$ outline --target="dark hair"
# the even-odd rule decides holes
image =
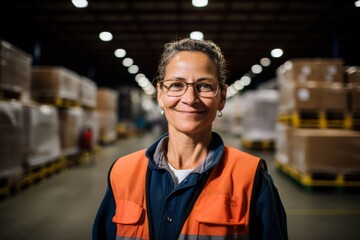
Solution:
[[[217,75],[219,82],[225,84],[227,76],[227,66],[226,61],[219,46],[214,43],[213,41],[209,40],[196,40],[188,38],[181,39],[175,40],[164,45],[164,49],[159,62],[158,69],[157,77],[155,79],[156,82],[164,80],[165,70],[168,63],[173,56],[182,51],[196,51],[205,53],[215,64],[217,69]]]

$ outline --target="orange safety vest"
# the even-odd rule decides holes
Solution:
[[[223,159],[216,166],[209,177],[192,210],[182,228],[179,239],[208,239],[212,236],[218,239],[248,239],[249,233],[250,205],[252,190],[257,167],[259,163],[260,159],[231,147],[224,147]],[[117,227],[116,239],[149,239],[148,219],[147,212],[145,182],[148,161],[145,155],[145,150],[141,150],[121,158],[115,163],[110,173],[110,182],[114,195],[116,206],[115,216],[112,218]]]

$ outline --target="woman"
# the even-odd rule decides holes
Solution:
[[[166,117],[168,124],[168,132],[148,148],[120,158],[113,165],[109,174],[109,186],[95,220],[92,239],[154,239],[158,240],[181,239],[287,239],[286,215],[278,193],[266,169],[265,161],[224,144],[220,136],[212,130],[212,124],[217,115],[220,116],[226,101],[226,63],[219,47],[211,41],[185,39],[181,39],[166,44],[159,64],[157,82],[157,98],[161,112]]]

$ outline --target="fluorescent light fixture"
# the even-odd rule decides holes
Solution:
[[[263,67],[266,67],[270,65],[271,64],[271,60],[270,59],[265,57],[266,58],[261,58],[260,63]]]
[[[114,55],[118,58],[122,58],[126,56],[126,51],[123,49],[116,49],[114,53]]]
[[[241,80],[237,80],[236,82],[235,80],[234,86],[236,90],[241,90],[245,87],[244,86]]]
[[[360,0],[359,0],[354,3],[356,7],[360,7]]]
[[[204,34],[202,32],[198,31],[194,31],[190,33],[190,38],[193,39],[199,40],[203,40],[204,36]]]
[[[278,58],[282,56],[283,54],[283,50],[279,48],[276,48],[271,51],[271,56],[275,58]]]
[[[204,7],[208,5],[208,0],[192,0],[192,5],[196,7]]]
[[[85,8],[89,5],[88,4],[87,0],[72,0],[73,5],[78,8]]]
[[[133,59],[129,58],[125,58],[122,62],[123,66],[128,67],[129,67],[134,63]]]
[[[258,74],[262,72],[262,67],[258,64],[256,64],[251,67],[251,71],[255,74]]]
[[[146,78],[146,76],[142,73],[138,73],[135,77],[136,82],[139,82],[141,78]]]
[[[103,41],[111,41],[113,38],[113,36],[110,32],[104,31],[99,34],[99,38]]]

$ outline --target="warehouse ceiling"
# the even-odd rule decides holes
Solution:
[[[287,60],[293,58],[343,58],[346,65],[360,65],[360,8],[356,8],[354,4],[355,0],[334,1],[328,0],[297,1],[291,0],[209,0],[208,6],[203,8],[192,7],[191,0],[135,0],[88,0],[88,8],[76,9],[70,0],[16,0],[1,4],[0,27],[0,38],[33,55],[33,65],[61,65],[92,79],[100,86],[116,87],[127,85],[136,85],[135,78],[122,64],[122,60],[114,56],[115,49],[122,48],[126,50],[126,56],[132,58],[139,69],[150,80],[155,76],[160,54],[165,43],[176,38],[189,36],[191,30],[203,31],[205,39],[211,39],[220,45],[229,63],[230,74],[228,84],[232,83],[251,70],[252,65],[257,64],[262,57],[270,57],[272,62],[262,73],[253,76],[252,84],[248,88],[256,88],[262,83],[274,78],[276,69]],[[114,35],[111,42],[102,42],[99,38],[100,31],[109,31]],[[282,48],[285,54],[277,59],[271,58],[270,51],[274,48]]]

